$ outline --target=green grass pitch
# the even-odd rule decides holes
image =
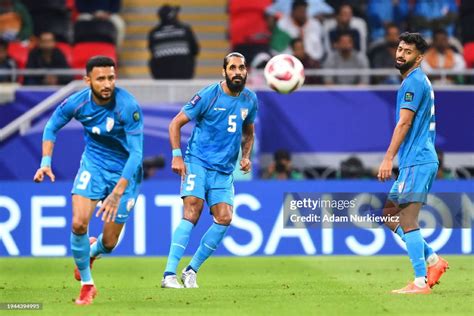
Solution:
[[[451,267],[431,295],[407,296],[389,294],[391,290],[402,287],[412,276],[409,258],[402,256],[381,256],[373,257],[334,256],[330,257],[255,257],[247,258],[225,257],[212,257],[201,269],[198,279],[199,289],[160,289],[160,281],[166,258],[118,257],[104,258],[94,264],[93,275],[99,293],[92,306],[75,306],[73,300],[79,292],[79,283],[73,279],[73,258],[0,258],[0,303],[24,302],[43,303],[43,311],[0,311],[0,314],[13,315],[17,314],[30,315],[182,315],[331,315],[474,315],[474,256],[445,256]],[[190,260],[186,257],[180,268]]]

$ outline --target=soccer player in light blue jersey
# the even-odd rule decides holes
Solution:
[[[117,244],[121,232],[135,204],[142,179],[143,123],[141,110],[135,98],[128,91],[115,86],[115,62],[107,57],[97,56],[90,59],[87,63],[85,81],[90,87],[70,96],[59,105],[46,125],[43,135],[43,149],[41,165],[34,177],[34,182],[42,182],[47,175],[54,183],[55,178],[51,165],[52,154],[57,132],[73,118],[80,122],[84,128],[85,149],[82,156],[80,167],[74,182],[72,192],[72,203],[73,213],[71,239],[71,249],[76,265],[75,276],[81,283],[81,292],[75,303],[81,305],[91,304],[97,293],[91,273],[92,262],[102,254],[110,253]],[[88,227],[90,219],[99,201],[103,202],[95,216],[101,217],[104,222],[103,233],[96,238],[89,238]]]
[[[199,92],[189,101],[172,121],[169,127],[170,141],[173,151],[172,169],[182,177],[181,194],[184,205],[184,216],[173,234],[167,263],[162,282],[162,288],[182,288],[176,277],[177,266],[187,246],[193,229],[200,217],[205,201],[207,202],[215,221],[201,239],[200,245],[189,264],[182,272],[181,280],[186,288],[197,288],[197,273],[203,263],[216,249],[220,244],[228,229],[232,219],[234,191],[232,174],[238,158],[240,146],[243,150],[239,168],[245,173],[251,170],[250,156],[254,138],[254,122],[258,107],[255,93],[246,88],[247,70],[245,58],[242,54],[234,52],[225,56],[222,71],[225,81],[210,85]],[[183,160],[180,146],[181,142],[180,129],[193,119],[196,123]]]
[[[400,36],[400,40],[396,54],[396,66],[404,79],[398,92],[397,97],[396,119],[397,123],[389,147],[379,168],[378,175],[379,180],[384,181],[389,180],[392,175],[393,160],[398,153],[400,173],[389,194],[387,203],[384,209],[385,215],[399,215],[399,223],[386,223],[405,243],[415,274],[415,280],[402,289],[391,291],[398,294],[431,294],[431,289],[439,280],[442,274],[446,271],[448,264],[445,260],[438,256],[422,237],[418,223],[418,218],[421,207],[427,201],[427,197],[437,173],[439,163],[435,149],[435,115],[434,94],[430,81],[420,68],[420,64],[428,45],[419,33],[404,33]]]

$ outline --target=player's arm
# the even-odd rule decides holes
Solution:
[[[247,173],[251,171],[251,151],[253,147],[254,139],[254,125],[253,123],[251,124],[244,124],[243,126],[242,137],[242,158],[240,162],[240,170],[241,170],[245,173]]]
[[[42,151],[42,155],[41,166],[36,172],[34,176],[34,182],[41,182],[44,180],[44,176],[47,175],[53,183],[55,180],[55,176],[52,171],[51,164],[53,151],[58,131],[68,123],[72,119],[73,115],[72,109],[71,105],[67,104],[67,101],[64,101],[55,111],[47,123],[44,130],[43,134]]]
[[[409,109],[403,108],[400,111],[400,117],[398,122],[394,130],[391,141],[389,147],[379,168],[378,175],[378,180],[383,181],[387,180],[391,178],[393,164],[393,160],[397,154],[400,147],[406,136],[406,135],[411,127],[415,113],[415,112]]]
[[[190,121],[187,115],[181,110],[172,120],[169,126],[169,137],[173,155],[172,162],[172,170],[176,173],[183,177],[184,177],[186,173],[186,169],[182,155],[181,150],[181,135],[180,131],[182,127]]]
[[[108,222],[114,222],[117,214],[121,199],[131,179],[135,176],[141,165],[143,160],[143,124],[141,112],[138,108],[133,114],[129,113],[127,115],[134,118],[132,119],[128,118],[128,121],[125,126],[126,138],[129,154],[129,156],[126,162],[119,180],[112,191],[103,202],[101,207],[96,214],[98,218],[102,213],[102,220]]]

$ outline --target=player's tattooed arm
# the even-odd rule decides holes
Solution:
[[[243,126],[242,143],[242,158],[240,162],[240,169],[245,173],[246,173],[250,172],[251,168],[251,163],[250,156],[254,141],[254,124],[244,124]]]
[[[383,160],[379,168],[377,177],[381,181],[389,180],[392,175],[393,160],[397,154],[400,147],[408,132],[411,127],[415,113],[413,111],[406,109],[400,109],[400,118],[394,130],[392,137],[391,142]]]
[[[99,217],[102,213],[102,221],[110,222],[114,222],[117,214],[120,203],[121,198],[123,195],[128,185],[128,180],[122,177],[117,183],[113,190],[107,197],[102,204],[102,205],[96,214],[96,217]]]

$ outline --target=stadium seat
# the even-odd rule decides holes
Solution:
[[[72,47],[69,43],[63,42],[57,42],[56,46],[59,48],[64,55],[68,64],[71,66],[72,64]]]
[[[74,25],[74,44],[89,42],[106,42],[112,44],[116,44],[117,32],[114,25],[110,21],[106,20],[97,19],[93,19],[88,21],[82,20],[77,21]]]
[[[109,43],[93,42],[84,42],[82,43],[75,44],[72,50],[72,68],[80,69],[84,69],[88,59],[92,57],[97,55],[101,55],[106,56],[112,58],[117,63],[117,56],[116,49],[114,45]]]
[[[466,62],[466,66],[469,68],[474,68],[474,42],[469,42],[464,45],[464,57]]]
[[[28,58],[29,50],[29,46],[22,43],[23,42],[17,41],[13,41],[9,43],[8,48],[8,53],[11,58],[14,59],[17,64],[18,68],[22,69],[25,68]]]

